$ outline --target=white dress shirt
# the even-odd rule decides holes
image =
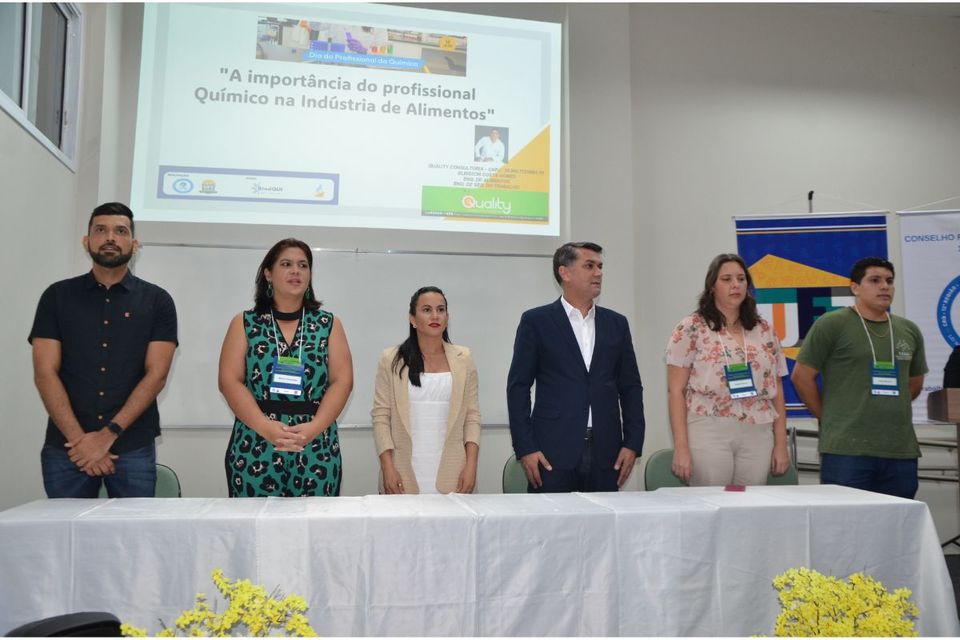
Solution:
[[[491,161],[496,164],[502,164],[505,156],[505,146],[502,140],[493,141],[489,136],[485,136],[479,140],[475,146],[475,156],[484,161]]]
[[[596,337],[595,318],[595,305],[592,305],[585,318],[579,310],[572,306],[561,296],[561,303],[565,311],[580,349],[586,369],[590,370]],[[588,410],[588,421],[587,428],[592,428],[592,406]]]

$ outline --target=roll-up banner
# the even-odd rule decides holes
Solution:
[[[849,271],[855,261],[866,256],[887,257],[886,211],[868,212],[772,215],[735,217],[738,250],[748,266],[756,288],[756,296],[760,315],[772,324],[784,348],[789,370],[792,371],[804,337],[815,320],[826,312],[851,305],[854,301],[849,288]],[[787,377],[784,381],[785,396],[789,417],[810,417]]]
[[[905,315],[918,325],[924,337],[926,356],[929,372],[925,378],[923,391],[913,404],[915,420],[927,420],[926,397],[929,392],[942,388],[944,366],[952,350],[960,344],[960,209],[916,212],[898,212],[903,275],[898,277],[905,295]]]

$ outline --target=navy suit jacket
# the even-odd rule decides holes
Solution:
[[[641,382],[627,319],[614,311],[597,306],[595,312],[596,337],[590,370],[586,369],[573,329],[559,299],[554,303],[526,311],[522,316],[517,331],[507,386],[507,396],[510,426],[514,450],[518,458],[541,450],[554,469],[574,469],[580,462],[589,410],[592,406],[594,448],[598,463],[613,466],[622,446],[641,454],[645,428]],[[530,387],[535,383],[535,401],[531,408]]]

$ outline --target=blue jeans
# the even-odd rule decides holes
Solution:
[[[154,497],[156,481],[156,452],[155,443],[144,447],[123,453],[114,461],[115,473],[108,476],[90,476],[82,471],[69,459],[67,448],[45,445],[41,452],[41,462],[44,485],[48,498],[97,498],[102,484],[105,484],[109,498],[134,497]]]
[[[918,462],[917,458],[907,459],[900,459],[845,455],[823,453],[821,457],[820,479],[822,484],[836,484],[904,498],[913,499],[918,489]]]

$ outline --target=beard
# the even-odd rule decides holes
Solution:
[[[127,264],[131,259],[133,255],[133,249],[128,253],[123,253],[119,247],[111,245],[117,249],[117,253],[112,255],[107,255],[96,252],[88,248],[88,253],[95,264],[105,268],[116,268]]]

